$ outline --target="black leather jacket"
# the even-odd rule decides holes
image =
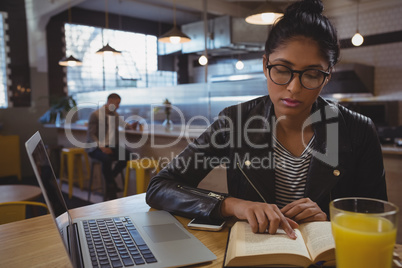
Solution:
[[[217,165],[226,164],[228,192],[230,196],[253,201],[264,201],[245,178],[241,168],[268,203],[275,203],[275,174],[272,143],[273,120],[274,116],[273,105],[268,95],[244,103],[226,108],[221,112],[218,119],[208,127],[206,131],[190,144],[165,168],[152,179],[147,189],[146,200],[151,207],[168,211],[185,217],[220,218],[220,205],[227,194],[217,193],[196,188],[200,181]],[[387,200],[385,177],[381,149],[374,125],[370,119],[324,99],[319,97],[313,106],[311,118],[315,136],[313,143],[314,154],[310,163],[304,195],[318,204],[323,211],[329,215],[329,202],[335,198],[355,196],[376,198]]]

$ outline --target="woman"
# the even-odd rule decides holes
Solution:
[[[302,0],[288,7],[283,17],[275,23],[266,42],[263,64],[269,95],[224,109],[216,121],[165,168],[151,180],[146,197],[147,203],[153,207],[166,210],[183,216],[215,219],[233,216],[248,221],[253,231],[275,233],[280,226],[291,238],[295,238],[294,228],[303,222],[328,220],[329,201],[339,197],[358,196],[387,199],[383,164],[380,144],[372,121],[339,105],[323,99],[319,95],[329,80],[333,69],[338,60],[340,51],[336,31],[328,19],[322,15],[323,6],[320,0]],[[219,164],[226,164],[229,195],[214,193],[195,188],[209,171]]]

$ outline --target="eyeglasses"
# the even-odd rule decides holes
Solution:
[[[272,81],[273,82],[278,85],[284,85],[289,84],[292,80],[295,73],[299,74],[299,79],[301,84],[304,88],[312,90],[320,87],[324,82],[326,78],[331,73],[316,69],[306,69],[302,71],[293,70],[288,67],[284,65],[279,64],[275,65],[269,65],[267,63],[266,67],[269,71],[269,76]]]

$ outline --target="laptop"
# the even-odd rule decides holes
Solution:
[[[57,181],[43,142],[39,132],[36,132],[26,143],[27,152],[47,205],[62,238],[73,267],[179,267],[216,260],[216,256],[194,236],[186,230],[178,220],[166,211],[154,211],[134,213],[127,215],[104,215],[100,217],[80,218],[74,219],[69,212]]]

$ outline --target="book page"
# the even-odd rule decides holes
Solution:
[[[304,240],[306,244],[312,258],[314,261],[318,255],[330,249],[335,249],[335,244],[332,233],[331,224],[328,220],[324,222],[312,222],[299,225],[299,228],[304,237]]]
[[[233,241],[236,241],[238,236],[240,236],[238,233],[237,228],[238,230],[238,225],[236,224],[234,224],[231,228],[229,235],[228,243],[226,253],[224,266],[227,266],[228,262],[234,258],[236,257],[237,251],[237,243],[233,243]]]
[[[294,254],[301,255],[305,256],[310,259],[310,256],[306,247],[304,243],[303,238],[299,230],[296,229],[295,231],[298,236],[296,240],[290,239],[282,229],[278,229],[277,234],[272,235],[267,233],[259,234],[253,233],[249,224],[243,221],[240,221],[235,224],[237,228],[236,244],[236,256],[254,255],[265,254]]]

